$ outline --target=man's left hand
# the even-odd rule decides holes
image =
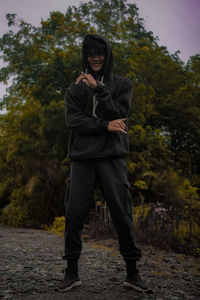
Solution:
[[[89,87],[95,89],[97,86],[97,82],[91,74],[86,74],[82,72],[81,71],[82,78],[82,82],[86,83]]]

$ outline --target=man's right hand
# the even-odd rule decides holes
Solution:
[[[84,78],[84,74],[81,74],[76,80],[75,84],[79,84],[85,77]]]
[[[114,132],[118,131],[123,133],[126,134],[127,134],[126,129],[126,124],[124,123],[126,119],[126,118],[122,119],[118,119],[111,121],[109,121],[108,126],[108,131]]]

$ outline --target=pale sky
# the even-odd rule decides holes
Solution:
[[[145,26],[147,30],[151,30],[155,36],[158,36],[159,40],[159,45],[163,45],[167,47],[171,55],[176,51],[181,50],[180,57],[186,64],[190,56],[200,53],[200,0],[128,0],[129,3],[135,3],[139,9],[139,14],[145,21]],[[41,19],[48,19],[50,11],[60,11],[64,13],[69,6],[72,5],[78,6],[80,2],[79,0],[0,0],[0,37],[9,30],[5,16],[8,13],[15,13],[25,21],[37,26],[39,26]],[[5,93],[5,86],[0,83],[0,99]],[[0,61],[0,67],[3,65]],[[81,1],[85,3],[89,1]]]

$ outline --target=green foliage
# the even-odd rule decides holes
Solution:
[[[175,172],[172,170],[168,170],[167,172],[163,172],[157,179],[153,184],[152,189],[153,190],[155,199],[160,200],[164,203],[166,207],[168,207],[172,206],[175,208],[179,209],[183,209],[184,207],[189,205],[190,201],[198,201],[198,196],[197,191],[198,189],[192,186],[191,185],[190,181],[179,175]]]
[[[179,59],[178,52],[170,56],[165,46],[159,46],[153,34],[145,29],[143,20],[139,16],[137,6],[122,0],[100,1],[94,0],[87,3],[82,3],[77,7],[69,7],[66,12],[52,12],[47,20],[42,20],[40,27],[35,27],[18,18],[15,14],[7,14],[10,31],[0,38],[1,58],[8,64],[0,70],[0,81],[6,83],[12,75],[13,82],[6,95],[2,98],[0,106],[7,109],[6,115],[0,115],[0,199],[1,219],[7,224],[29,226],[38,226],[52,223],[55,217],[63,214],[64,181],[69,171],[69,161],[66,157],[68,133],[65,126],[63,101],[65,88],[81,73],[81,46],[83,38],[87,33],[98,33],[108,37],[114,53],[114,72],[130,78],[134,84],[133,102],[129,118],[130,153],[128,160],[129,179],[135,204],[160,204],[171,212],[171,218],[178,223],[179,216],[184,213],[184,222],[195,223],[199,226],[200,146],[200,88],[199,84],[200,74],[200,54],[191,57],[186,65]]]
[[[29,221],[27,213],[27,209],[24,209],[24,207],[28,208],[27,205],[28,205],[27,198],[24,192],[23,188],[14,189],[11,195],[11,199],[12,199],[11,203],[4,207],[1,218],[1,221],[5,224],[7,224],[11,226],[28,226]]]
[[[65,157],[66,149],[61,147],[67,147],[66,142],[63,109],[64,111],[63,101],[58,102],[56,106],[53,100],[48,107],[42,107],[38,101],[31,99],[16,111],[11,110],[1,118],[1,122],[4,135],[3,136],[4,143],[1,144],[1,159],[4,166],[0,173],[1,179],[1,199],[2,219],[4,223],[12,225],[31,226],[39,227],[43,222],[49,223],[53,220],[56,213],[61,214],[63,211],[63,199],[65,174],[62,169],[65,164],[65,172],[68,167],[66,163],[64,164],[61,160]],[[23,195],[27,199],[24,205],[13,193],[19,188],[23,190]]]
[[[56,217],[53,222],[52,226],[44,226],[45,229],[53,233],[55,233],[63,236],[64,235],[65,227],[65,217],[63,216],[59,217]]]

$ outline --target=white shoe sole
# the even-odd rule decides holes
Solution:
[[[65,288],[66,289],[61,289],[58,287],[56,287],[56,290],[63,292],[68,291],[76,287],[78,287],[82,285],[82,282],[80,281],[76,281],[78,282],[75,282],[71,285]]]
[[[134,283],[130,283],[126,281],[125,281],[123,285],[125,287],[132,288],[138,291],[143,292],[149,292],[153,290],[149,288],[148,289],[144,289],[138,286],[133,284]]]

